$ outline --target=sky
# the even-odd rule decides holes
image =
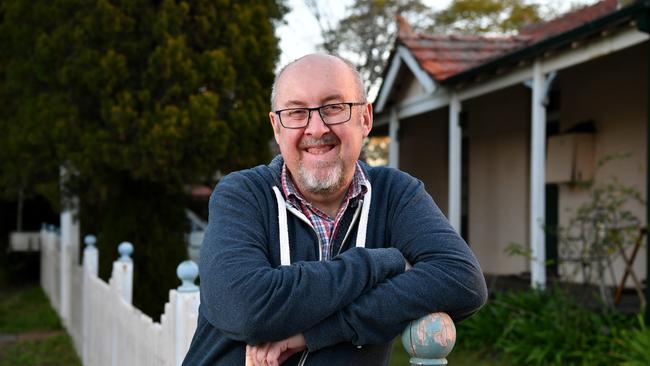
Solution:
[[[277,34],[280,38],[280,47],[282,51],[281,57],[278,67],[282,67],[289,62],[306,54],[311,53],[317,50],[317,46],[321,40],[319,28],[316,20],[305,5],[303,0],[289,0],[287,2],[291,10],[285,17],[286,25],[277,28]],[[339,19],[344,16],[346,6],[352,2],[352,0],[333,1],[320,0],[320,3],[325,5],[327,11],[331,17]],[[565,11],[569,9],[573,3],[584,4],[591,4],[597,1],[593,0],[539,0],[534,2],[543,4],[545,6],[551,6],[559,11]],[[434,9],[442,9],[448,6],[451,0],[423,0],[424,3],[430,6]]]

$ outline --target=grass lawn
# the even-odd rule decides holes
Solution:
[[[449,365],[456,366],[494,366],[498,365],[503,366],[507,366],[509,363],[498,360],[484,352],[473,350],[463,349],[462,346],[457,344],[447,359]],[[390,366],[406,366],[410,365],[409,361],[410,357],[404,349],[399,338],[394,343]]]
[[[81,364],[73,348],[71,340],[62,327],[58,317],[50,305],[48,300],[42,290],[37,284],[26,286],[9,290],[5,289],[0,290],[0,334],[6,339],[13,339],[12,341],[0,343],[0,366],[19,365],[23,366],[50,365],[80,366]]]

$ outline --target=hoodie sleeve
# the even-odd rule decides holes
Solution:
[[[469,247],[451,226],[425,190],[421,182],[405,174],[398,179],[407,181],[397,185],[404,188],[398,193],[393,188],[389,205],[387,235],[390,246],[398,249],[413,266],[410,270],[381,282],[322,322],[304,332],[308,347],[312,351],[344,341],[359,345],[382,343],[389,341],[402,332],[410,321],[433,312],[446,312],[457,322],[478,311],[488,298],[486,284],[478,263]]]
[[[262,197],[250,178],[240,173],[234,173],[224,178],[216,188],[210,200],[209,222],[201,249],[200,262],[201,312],[211,324],[229,338],[252,344],[283,339],[312,327],[339,310],[350,304],[379,283],[404,271],[405,260],[399,250],[392,248],[369,249],[359,248],[347,251],[334,260],[325,262],[298,262],[288,266],[273,267],[269,260],[268,223],[264,221]]]

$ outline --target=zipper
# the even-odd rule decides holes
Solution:
[[[355,222],[359,216],[360,211],[363,204],[363,200],[359,201],[356,209],[347,231],[341,243],[337,252],[337,255],[339,255],[353,227]]]
[[[307,357],[309,353],[309,351],[308,350],[304,350],[302,355],[299,361],[298,366],[302,366],[305,365]]]

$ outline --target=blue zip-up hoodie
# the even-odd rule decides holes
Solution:
[[[319,238],[304,215],[286,205],[281,193],[280,175],[283,161],[279,155],[268,165],[229,174],[215,188],[209,203],[209,223],[200,253],[200,276],[201,298],[197,328],[183,365],[244,365],[245,345],[281,340],[298,333],[304,333],[308,350],[291,357],[284,365],[387,365],[393,340],[413,320],[433,312],[444,311],[456,321],[464,319],[479,309],[487,299],[486,285],[478,263],[468,246],[449,224],[420,181],[398,170],[361,164],[370,188],[359,205],[351,205],[343,215],[337,236],[333,241],[333,253],[340,253],[330,261],[320,261]],[[414,266],[405,272],[406,261]]]

